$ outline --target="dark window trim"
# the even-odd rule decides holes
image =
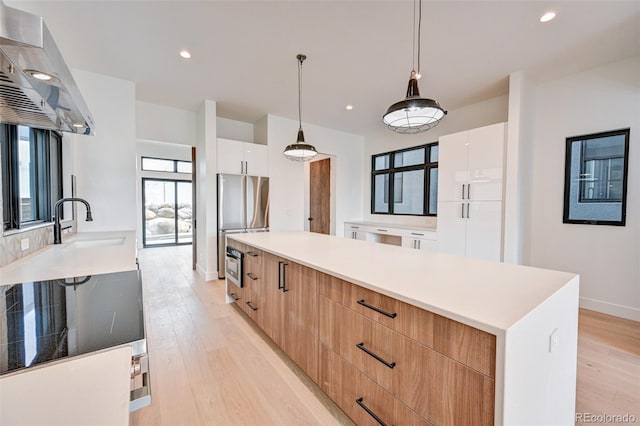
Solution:
[[[171,182],[174,184],[174,198],[176,207],[177,207],[178,191],[178,183],[189,183],[193,184],[191,180],[190,180],[155,178],[148,178],[144,177],[141,179],[142,183],[142,226],[143,248],[164,247],[183,245],[189,245],[193,244],[193,230],[192,233],[192,241],[188,242],[179,242],[178,218],[177,209],[174,217],[175,243],[151,244],[147,244],[146,237],[146,187],[145,183],[148,181]]]
[[[192,174],[192,172],[182,172],[178,171],[178,163],[185,163],[193,165],[191,161],[171,159],[169,158],[154,157],[146,156],[141,156],[140,170],[144,171],[160,173],[171,173],[188,174]],[[159,160],[165,161],[169,161],[173,162],[173,171],[160,171],[156,170],[146,169],[143,166],[144,159]]]
[[[627,189],[628,179],[630,128],[627,128],[586,135],[570,137],[566,137],[565,156],[565,171],[564,194],[563,219],[563,223],[618,226],[625,226],[626,222]],[[589,220],[569,219],[570,209],[570,195],[571,173],[571,145],[574,142],[620,135],[624,135],[625,139],[624,146],[623,176],[622,178],[623,182],[621,208],[621,220],[617,221],[597,220]],[[609,200],[608,202],[615,203],[616,201]],[[595,202],[604,203],[596,200]]]
[[[0,134],[2,149],[2,180],[3,202],[3,231],[7,231],[25,229],[51,221],[54,202],[62,196],[62,134],[45,129],[29,128],[30,147],[33,158],[31,173],[33,177],[31,192],[33,196],[33,206],[34,215],[37,219],[20,222],[21,205],[19,179],[19,143],[18,126],[10,124],[0,124]],[[52,183],[51,164],[55,160],[58,165],[58,179],[60,194],[53,194]],[[51,158],[51,143],[57,143],[57,158]],[[50,136],[55,133],[55,140]]]
[[[372,155],[371,162],[371,179],[370,183],[371,201],[371,214],[410,216],[426,216],[435,217],[438,215],[429,213],[430,177],[430,170],[438,167],[438,162],[429,162],[432,147],[438,146],[438,141],[430,143]],[[423,213],[395,213],[393,210],[393,205],[395,201],[394,186],[394,177],[396,173],[411,171],[424,170],[424,186]],[[385,174],[389,175],[388,194],[388,208],[387,212],[375,211],[375,180],[376,176]],[[395,154],[416,150],[424,147],[424,159],[422,164],[413,165],[409,166],[395,167]],[[375,159],[379,157],[389,155],[389,168],[379,170],[375,170]]]

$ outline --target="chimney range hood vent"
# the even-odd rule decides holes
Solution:
[[[41,17],[7,6],[0,2],[0,122],[91,135],[95,134],[93,119],[50,33]]]

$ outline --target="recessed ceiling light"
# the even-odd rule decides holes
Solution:
[[[191,54],[188,50],[184,49],[179,52],[179,53],[181,57],[185,59],[189,59],[191,58]]]
[[[353,105],[350,104],[345,106],[346,110],[350,110],[349,111],[353,110],[354,106],[353,108]]]
[[[54,75],[44,72],[37,70],[27,69],[24,71],[34,78],[43,81],[49,82],[53,82],[57,81],[57,79]]]
[[[548,22],[552,20],[556,17],[556,13],[553,11],[546,11],[540,18],[540,22],[544,23]]]

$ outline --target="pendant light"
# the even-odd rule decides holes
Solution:
[[[392,130],[398,133],[407,134],[412,134],[424,132],[436,126],[447,113],[435,100],[420,97],[418,86],[418,80],[420,77],[420,38],[421,34],[422,0],[414,0],[414,19],[413,68],[411,72],[405,99],[391,105],[383,117],[383,122]],[[416,40],[416,1],[418,5],[417,34]],[[417,66],[418,71],[416,73],[415,62],[417,56]],[[416,54],[416,44],[417,46],[417,55]]]
[[[308,161],[315,157],[318,154],[314,146],[306,143],[304,138],[304,134],[301,123],[301,77],[302,65],[307,56],[303,54],[299,54],[295,57],[298,59],[298,95],[299,128],[296,143],[288,145],[285,149],[284,152],[285,157],[293,161]]]

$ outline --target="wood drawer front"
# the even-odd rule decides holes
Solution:
[[[233,284],[229,283],[227,283],[227,287],[226,291],[227,295],[233,299],[235,304],[240,304],[243,299],[244,293],[244,288],[240,288]]]
[[[495,377],[495,359],[496,337],[491,334],[406,303],[350,283],[326,274],[320,274],[320,294],[398,332],[411,338],[452,358],[490,377]],[[357,303],[362,299],[366,304],[395,315],[393,319]]]
[[[453,320],[434,314],[433,328],[434,340],[432,348],[466,365],[475,370],[492,378],[495,378],[495,370],[496,336]]]
[[[323,390],[357,425],[380,426],[379,422],[365,410],[364,406],[388,425],[431,425],[392,395],[355,368],[326,346],[321,344],[320,357],[320,385]]]
[[[320,290],[321,294],[375,321],[392,328],[397,317],[399,301],[381,294],[350,283],[326,274],[321,274],[320,281],[321,285]],[[378,312],[377,310],[387,313],[388,315]]]
[[[320,296],[320,342],[330,348],[385,389],[391,390],[395,366],[394,364],[393,335],[395,334],[392,330],[364,317],[342,305],[338,304],[327,298]]]
[[[494,380],[483,375],[433,350],[397,334],[394,339],[394,345],[397,364],[394,374],[393,391],[395,396],[403,401],[420,415],[436,425],[443,426],[469,425],[488,426],[494,424]]]
[[[250,246],[245,246],[244,259],[245,269],[246,271],[257,270],[261,270],[263,265],[264,253],[260,250],[254,248]]]

